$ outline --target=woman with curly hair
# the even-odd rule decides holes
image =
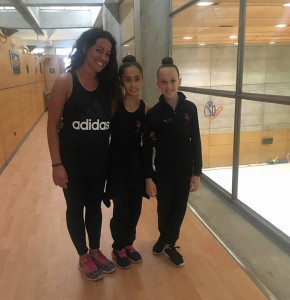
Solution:
[[[71,64],[66,73],[60,75],[56,80],[52,89],[49,102],[47,131],[48,141],[52,163],[52,174],[55,185],[60,186],[63,190],[67,205],[66,216],[68,230],[74,245],[79,255],[79,268],[87,279],[93,281],[100,279],[104,273],[112,273],[115,269],[114,264],[104,256],[100,250],[100,237],[102,221],[101,202],[106,178],[110,130],[110,120],[122,96],[118,78],[118,72],[116,56],[116,43],[110,32],[94,28],[83,33],[76,42],[75,50],[71,57]],[[89,239],[89,248],[86,243],[86,231]],[[61,119],[63,124],[59,131],[58,126]]]

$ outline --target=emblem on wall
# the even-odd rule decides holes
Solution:
[[[204,108],[204,116],[209,119],[208,120],[209,122],[216,118],[221,112],[224,108],[224,106],[222,105],[217,108],[216,107],[213,103],[213,101],[211,100],[209,100]]]

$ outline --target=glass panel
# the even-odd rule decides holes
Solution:
[[[130,42],[126,44],[121,47],[122,58],[126,56],[127,55],[134,55],[135,57],[135,42],[136,41],[132,40]]]
[[[172,55],[180,69],[183,80],[182,85],[187,86],[201,87],[214,89],[235,90],[236,80],[237,50],[237,45],[239,10],[239,1],[228,3],[225,0],[220,2],[209,6],[198,6],[198,3],[189,7],[176,15],[172,19]]]
[[[233,99],[191,93],[185,92],[187,98],[196,104],[198,110],[201,138],[202,142],[203,164],[203,173],[231,193],[232,189],[232,172],[233,150],[234,113],[234,108],[235,104]]]
[[[243,100],[242,107],[241,133],[240,148],[240,161],[238,189],[238,198],[244,203],[279,229],[290,237],[290,225],[289,212],[290,208],[289,193],[290,163],[290,132],[290,105],[284,105]]]
[[[129,40],[134,37],[134,17],[133,0],[124,0],[121,5],[120,7],[121,23],[121,27],[122,43],[123,43]]]
[[[243,89],[244,91],[288,96],[290,95],[290,7],[283,6],[285,1],[278,0],[270,3],[249,2],[247,6],[246,31],[245,41],[246,43],[245,51]],[[281,25],[279,28],[275,25]]]

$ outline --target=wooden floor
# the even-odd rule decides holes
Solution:
[[[187,211],[179,244],[185,260],[185,266],[181,268],[174,267],[165,256],[156,257],[152,253],[152,246],[158,237],[156,209],[156,200],[144,200],[142,214],[138,225],[136,247],[143,254],[143,262],[127,270],[118,270],[97,282],[87,282],[77,268],[78,257],[67,232],[65,220],[65,201],[61,190],[52,184],[50,162],[46,138],[46,113],[0,177],[0,300],[13,300],[60,300],[64,299],[75,300],[97,299],[102,300],[120,300],[124,299],[135,300],[175,299],[212,300],[254,300],[267,299],[259,289],[234,260],[212,236],[190,210]],[[109,256],[112,241],[109,229],[109,221],[113,210],[103,207],[104,217],[101,244],[101,248],[105,254]]]

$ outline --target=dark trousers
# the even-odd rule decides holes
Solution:
[[[161,238],[170,245],[175,245],[175,242],[178,240],[180,232],[180,228],[184,218],[186,210],[189,193],[190,178],[186,177],[170,176],[167,174],[160,174],[156,174],[157,197],[158,227]]]
[[[139,185],[131,186],[125,185],[122,189],[117,192],[115,198],[113,199],[114,207],[113,212],[113,216],[110,222],[111,233],[114,241],[112,245],[113,249],[119,250],[129,245],[133,244],[136,238],[136,227],[141,213],[142,201],[142,194],[141,196]]]
[[[88,250],[86,243],[86,230],[89,241],[89,247],[92,249],[98,249],[100,245],[100,239],[102,220],[101,204],[104,187],[104,181],[96,178],[90,178],[80,177],[69,174],[68,188],[63,190],[67,205],[66,218],[69,233],[79,255],[84,255]],[[84,207],[85,209],[85,216],[84,213]]]

